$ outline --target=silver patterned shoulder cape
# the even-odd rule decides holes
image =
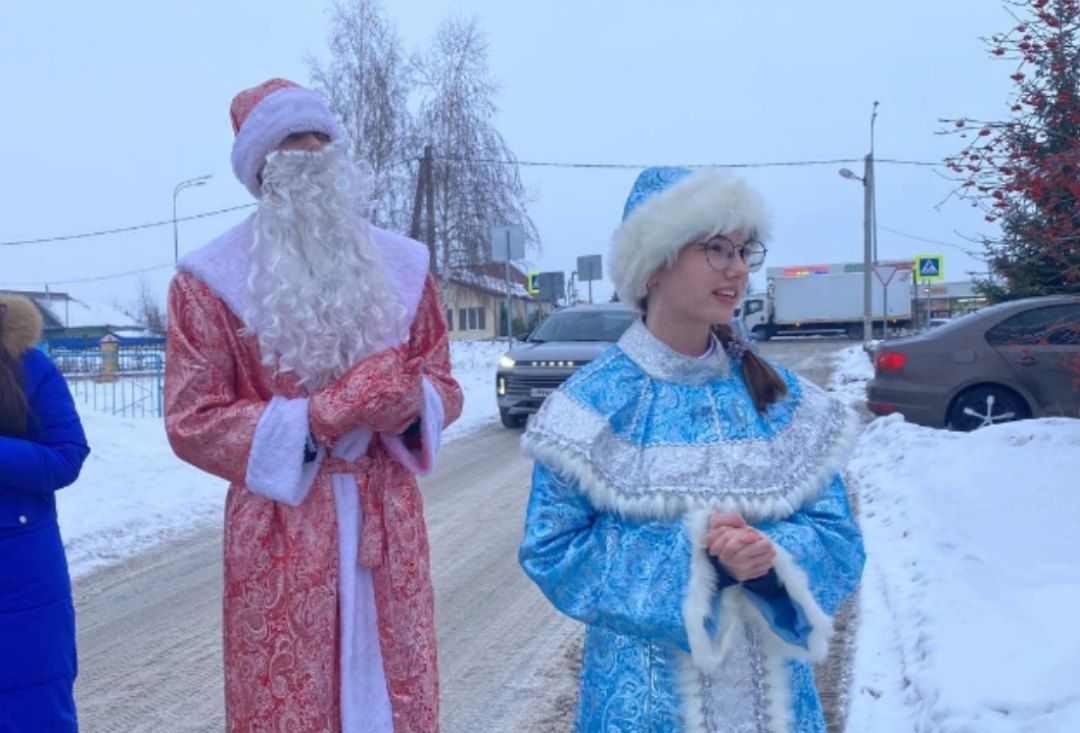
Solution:
[[[857,436],[858,420],[852,411],[824,391],[785,368],[774,365],[787,384],[790,393],[758,414],[739,370],[718,345],[709,357],[693,358],[672,351],[638,321],[616,343],[547,398],[522,437],[523,450],[530,457],[577,481],[595,506],[639,519],[674,518],[696,509],[739,512],[751,523],[785,518],[819,495],[845,463]]]

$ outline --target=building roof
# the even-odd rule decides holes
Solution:
[[[140,325],[130,316],[117,307],[108,304],[87,302],[73,298],[69,294],[61,292],[26,291],[4,291],[29,297],[38,307],[44,317],[46,330],[101,327],[113,330],[141,330]]]
[[[474,289],[485,291],[491,294],[505,297],[507,292],[505,275],[503,273],[504,267],[503,263],[491,263],[455,269],[448,278],[449,281]],[[538,300],[532,295],[526,290],[526,274],[511,263],[510,269],[511,289],[511,297],[528,300]],[[492,274],[497,270],[498,274]]]

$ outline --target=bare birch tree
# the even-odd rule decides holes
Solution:
[[[450,16],[439,25],[431,49],[414,61],[419,93],[416,140],[433,145],[434,166],[435,236],[440,273],[490,260],[489,232],[492,225],[521,224],[525,229],[527,241],[535,247],[538,240],[536,230],[527,212],[527,196],[519,175],[516,159],[495,126],[497,88],[488,69],[488,42],[476,20]]]
[[[412,126],[408,104],[410,85],[409,67],[394,25],[384,17],[381,0],[336,0],[330,9],[329,61],[324,65],[314,58],[309,58],[314,86],[327,96],[333,110],[338,116],[357,160],[370,166],[373,176],[373,210],[370,215],[373,223],[398,231],[406,231],[411,213],[413,180],[408,161],[417,156],[410,134]]]
[[[145,278],[140,278],[138,282],[138,292],[135,300],[126,307],[120,307],[137,322],[140,327],[159,336],[165,336],[167,332],[167,312],[162,302],[154,292]]]

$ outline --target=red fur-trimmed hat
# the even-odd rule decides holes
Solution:
[[[240,182],[257,198],[261,197],[261,188],[258,177],[268,155],[289,135],[306,132],[325,133],[332,141],[341,137],[341,131],[326,100],[321,94],[284,79],[274,78],[236,95],[231,104],[230,113],[233,128],[236,135],[231,156],[233,170]]]

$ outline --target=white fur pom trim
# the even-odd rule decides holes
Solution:
[[[609,261],[611,277],[621,301],[633,305],[646,295],[645,281],[664,264],[667,257],[698,237],[718,233],[753,229],[760,240],[766,240],[770,229],[770,220],[760,195],[741,180],[724,171],[714,169],[695,172],[645,201],[629,214],[613,237]]]
[[[243,185],[257,198],[262,197],[258,176],[268,154],[274,150],[288,135],[306,132],[316,132],[326,134],[332,141],[341,137],[341,131],[324,97],[313,90],[297,87],[289,87],[272,92],[256,105],[248,115],[235,139],[231,157],[234,173]]]

